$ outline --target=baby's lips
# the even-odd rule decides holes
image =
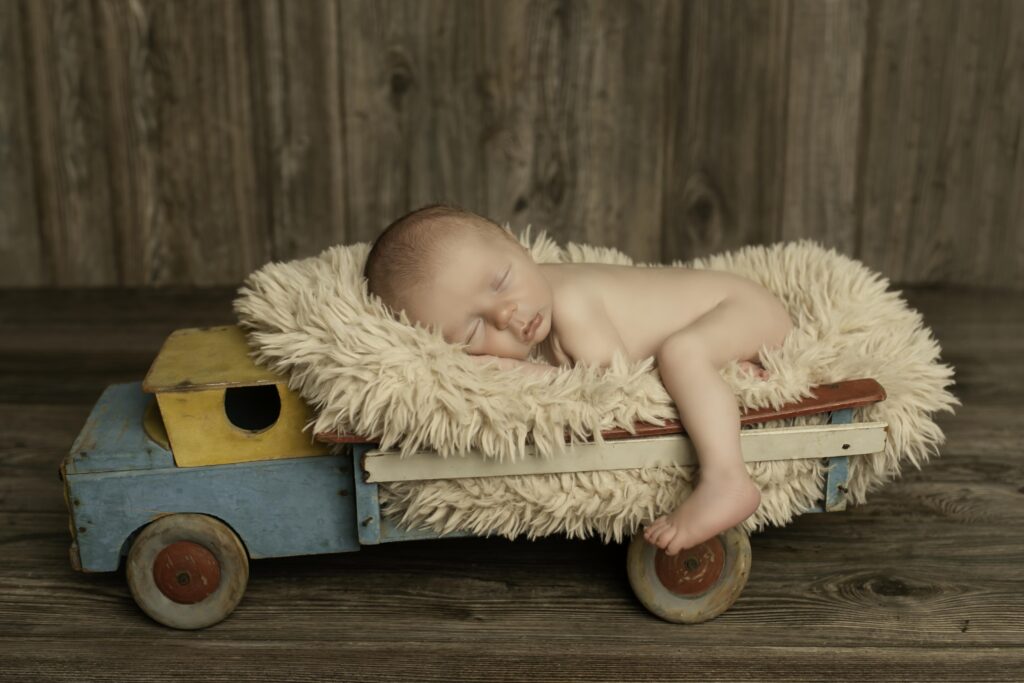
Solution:
[[[525,341],[532,341],[533,336],[540,325],[542,321],[539,311],[524,328],[522,332],[522,336]]]

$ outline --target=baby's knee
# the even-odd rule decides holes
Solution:
[[[662,342],[655,355],[659,368],[670,368],[683,372],[694,367],[714,366],[714,360],[708,352],[706,341],[693,331],[687,330],[681,330],[670,336]]]
[[[779,347],[794,327],[791,316],[783,301],[768,289],[760,285],[756,285],[743,299],[744,303],[748,305],[749,310],[748,319],[759,331],[764,345],[770,348]]]

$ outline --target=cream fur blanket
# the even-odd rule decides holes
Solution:
[[[289,376],[289,384],[317,410],[313,431],[335,430],[374,437],[383,449],[433,449],[443,458],[473,449],[500,460],[524,457],[528,436],[543,457],[558,457],[567,428],[573,441],[617,426],[631,430],[634,420],[657,423],[678,415],[649,358],[631,363],[618,357],[608,370],[577,365],[549,378],[476,365],[434,331],[389,319],[379,298],[369,298],[362,272],[370,243],[331,247],[316,257],[265,265],[247,278],[234,305],[258,363]],[[945,387],[952,384],[953,368],[937,362],[940,350],[929,329],[884,278],[858,262],[808,240],[754,247],[669,265],[636,263],[615,249],[569,243],[563,250],[542,232],[532,241],[529,228],[518,236],[537,262],[599,262],[654,267],[706,268],[736,272],[769,288],[785,303],[796,326],[780,349],[762,349],[761,362],[771,375],[767,381],[749,377],[734,362],[721,370],[743,407],[778,406],[808,396],[813,385],[856,378],[873,377],[886,389],[888,399],[855,412],[854,421],[877,420],[890,424],[884,452],[851,458],[848,502],[864,503],[866,494],[898,475],[902,459],[920,468],[945,440],[930,415],[961,404]],[[694,466],[615,471],[407,482],[379,486],[383,515],[403,526],[531,538],[561,532],[575,538],[597,533],[604,541],[620,541],[675,505],[690,492]],[[743,525],[747,531],[786,523],[820,498],[826,469],[822,459],[748,464],[748,469],[762,491],[762,505]],[[810,416],[745,427],[762,428],[825,423],[825,416]]]

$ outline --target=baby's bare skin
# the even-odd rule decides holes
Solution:
[[[682,423],[698,454],[700,478],[692,494],[670,514],[657,519],[645,530],[645,538],[672,556],[742,522],[758,508],[761,494],[747,472],[741,455],[739,409],[734,395],[718,371],[733,359],[762,376],[763,370],[755,365],[760,347],[779,347],[793,326],[787,311],[776,297],[754,281],[728,272],[670,267],[641,267],[604,264],[535,264],[523,247],[499,236],[492,239],[474,238],[458,246],[452,260],[467,267],[443,272],[432,290],[425,290],[406,309],[411,319],[438,325],[451,343],[468,343],[467,352],[484,362],[495,360],[533,372],[554,372],[554,368],[524,361],[534,345],[554,365],[582,363],[607,366],[616,352],[633,362],[653,356],[662,381],[677,408]],[[529,324],[538,313],[541,321],[534,332]]]
[[[765,307],[765,322],[775,323],[770,327],[788,327],[789,315],[774,295],[753,281],[729,272],[670,267],[642,267],[605,264],[576,263],[572,264],[539,264],[539,269],[552,284],[554,296],[554,334],[563,349],[575,348],[583,358],[569,354],[575,362],[586,361],[602,364],[610,362],[612,350],[619,349],[632,361],[654,356],[658,365],[658,352],[667,339],[728,299]],[[757,361],[759,347],[752,342],[762,336],[748,325],[730,327],[729,332],[753,340],[739,346],[750,354],[734,360]],[[577,314],[582,308],[590,315],[589,319],[574,320],[575,324],[561,324],[566,307],[572,307]],[[593,304],[593,310],[581,307],[580,297],[588,298]],[[743,323],[732,316],[726,316],[726,323]],[[604,332],[601,338],[595,339],[595,332]]]
[[[694,444],[701,467],[698,483],[690,496],[670,514],[656,519],[645,531],[645,538],[672,556],[746,520],[760,505],[760,493],[743,464],[739,438],[739,409],[731,389],[718,372],[727,361],[739,360],[754,372],[760,346],[778,347],[792,326],[788,313],[774,295],[754,282],[730,273],[695,269],[584,264],[540,266],[554,284],[555,331],[559,345],[573,359],[605,364],[617,349],[632,360],[655,356],[661,379],[676,406],[685,429]],[[574,307],[568,324],[558,324],[561,302]],[[582,309],[590,317],[577,315]]]

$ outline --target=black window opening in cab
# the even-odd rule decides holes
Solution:
[[[254,433],[263,431],[273,426],[280,416],[281,408],[280,396],[276,384],[262,385],[227,388],[225,392],[224,405],[226,415],[231,424],[240,429]]]

